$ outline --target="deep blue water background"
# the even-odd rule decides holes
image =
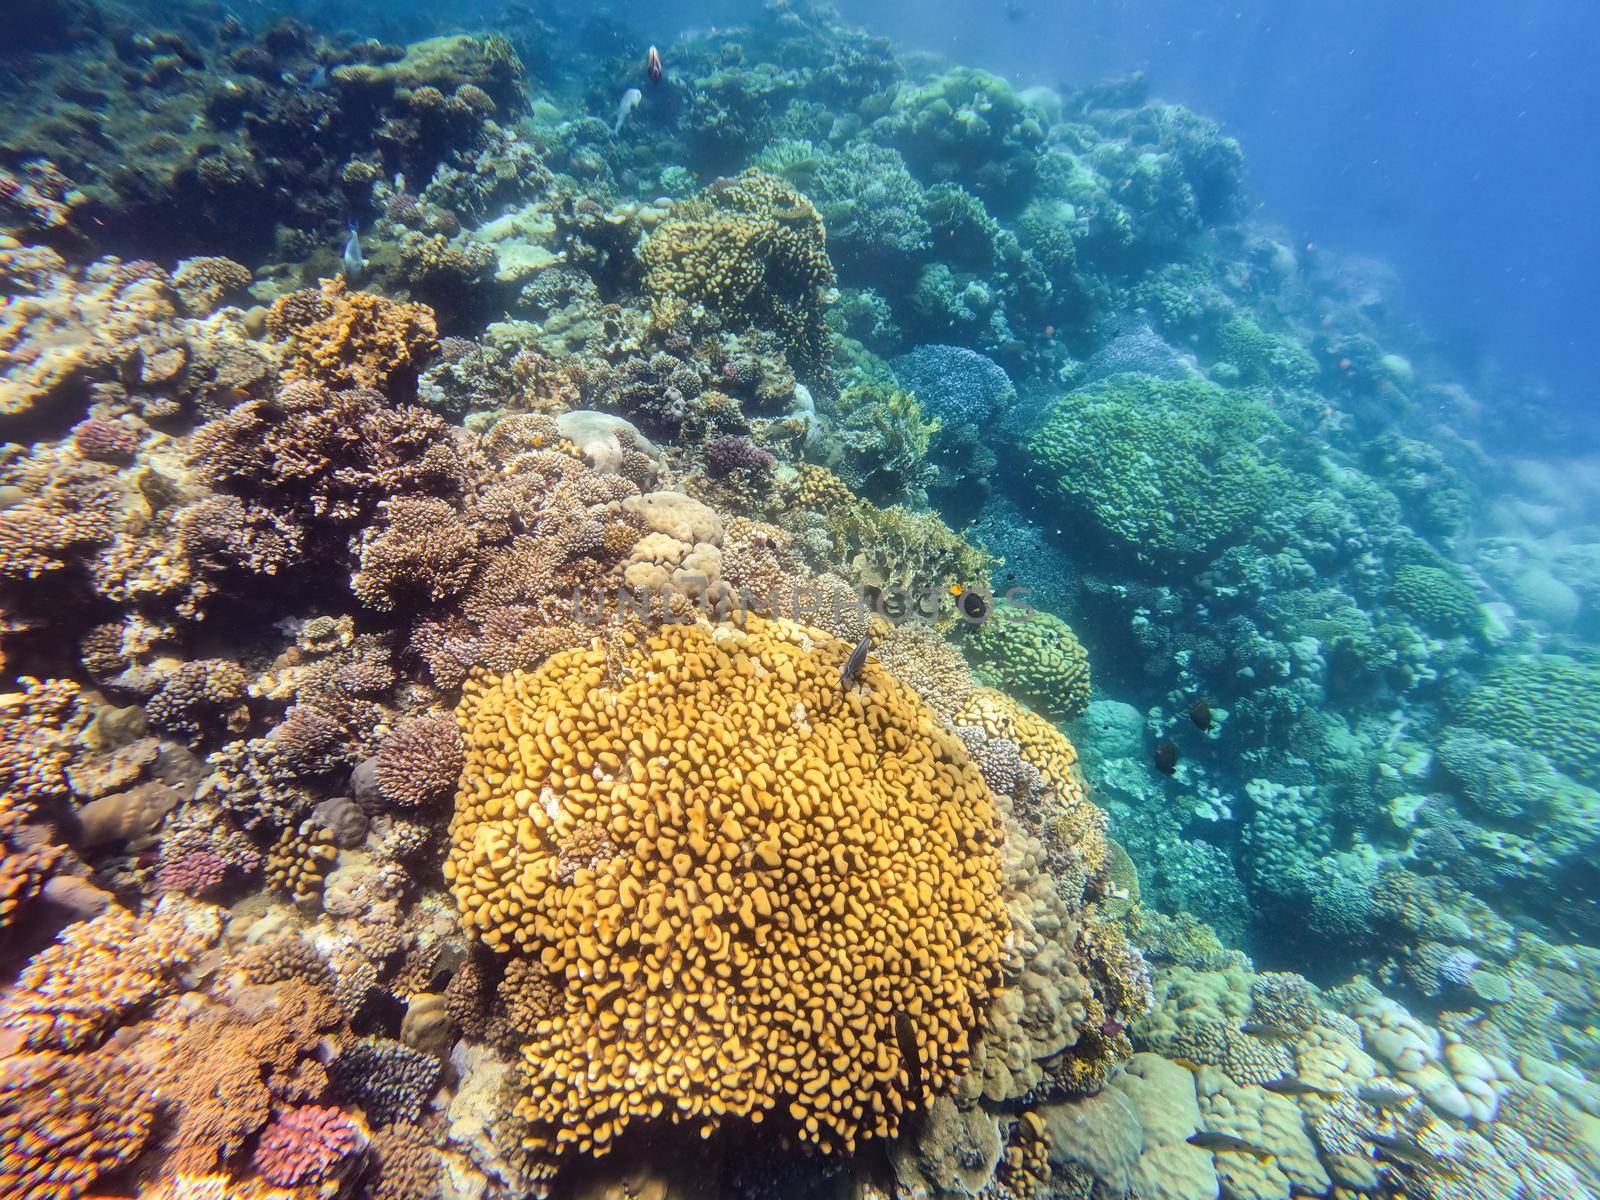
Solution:
[[[1595,128],[1600,115],[1600,5],[1591,0],[1236,0],[1232,4],[1185,0],[917,0],[916,4],[841,0],[842,13],[907,45],[933,49],[1024,83],[1086,83],[1143,69],[1156,96],[1182,102],[1218,120],[1244,145],[1251,197],[1295,239],[1383,259],[1400,272],[1410,304],[1465,362],[1489,353],[1508,373],[1541,376],[1558,392],[1561,408],[1586,425],[1600,423],[1600,147]]]

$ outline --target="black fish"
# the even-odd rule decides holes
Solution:
[[[1320,1088],[1299,1078],[1290,1076],[1263,1082],[1259,1086],[1276,1094],[1292,1097],[1301,1096],[1315,1096],[1326,1099],[1334,1099],[1344,1094],[1340,1091]]]
[[[1212,712],[1208,702],[1203,697],[1194,701],[1189,710],[1190,717],[1195,726],[1203,732],[1209,731],[1213,724]]]
[[[1153,756],[1155,766],[1158,771],[1167,776],[1172,776],[1175,772],[1178,760],[1178,750],[1174,742],[1170,740],[1163,740],[1155,746]]]
[[[905,1012],[897,1010],[894,1016],[894,1030],[899,1051],[907,1074],[912,1095],[920,1094],[922,1089],[922,1074],[919,1050],[911,1021]]]
[[[965,590],[959,595],[958,604],[962,612],[967,619],[976,622],[982,621],[987,615],[989,608],[988,602],[983,596],[972,590]]]
[[[841,667],[840,678],[841,686],[847,686],[854,681],[865,664],[872,642],[870,631],[865,634]]]

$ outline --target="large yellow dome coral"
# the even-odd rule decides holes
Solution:
[[[820,1148],[850,1150],[863,1138],[895,1135],[902,1115],[954,1085],[993,987],[1007,930],[995,801],[961,747],[908,689],[870,662],[854,686],[841,687],[840,669],[851,648],[829,635],[784,621],[751,619],[747,627],[670,626],[618,656],[599,647],[556,654],[536,672],[475,676],[458,709],[468,753],[445,868],[467,928],[492,947],[534,961],[555,983],[546,1015],[523,1050],[521,1117],[529,1123],[528,1147],[549,1165],[566,1149],[603,1154],[630,1123],[654,1119],[693,1124],[707,1137],[725,1118],[776,1115]]]

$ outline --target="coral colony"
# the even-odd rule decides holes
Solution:
[[[599,51],[539,22],[393,45],[281,20],[251,28],[219,6],[148,20],[89,1],[40,4],[0,56],[0,964],[0,1194],[10,1200],[509,1200],[526,1196],[1064,1200],[1600,1197],[1600,887],[1600,662],[1582,640],[1600,604],[1600,554],[1538,559],[1462,537],[1484,503],[1485,460],[1464,385],[1401,353],[1338,274],[1241,220],[1242,149],[1209,119],[1150,98],[1140,79],[1078,91],[1034,88],[894,49],[804,2],[774,3],[742,28]]]

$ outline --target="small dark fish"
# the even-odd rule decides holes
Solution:
[[[841,667],[840,680],[842,686],[847,686],[855,680],[864,666],[872,644],[871,632],[864,635]]]
[[[1213,722],[1212,712],[1209,703],[1203,698],[1199,698],[1194,701],[1189,710],[1189,715],[1194,725],[1203,732],[1207,732],[1212,728]]]
[[[919,1050],[912,1024],[907,1014],[902,1010],[897,1010],[894,1016],[894,1030],[898,1047],[909,1081],[913,1095],[920,1094],[922,1083],[922,1073]]]
[[[1260,1039],[1278,1041],[1293,1041],[1298,1035],[1294,1030],[1263,1022],[1251,1021],[1243,1023],[1240,1027],[1241,1032]]]
[[[1386,1157],[1403,1166],[1425,1170],[1443,1175],[1450,1178],[1460,1178],[1459,1174],[1450,1163],[1419,1145],[1413,1137],[1374,1131],[1365,1134],[1373,1149],[1375,1156]]]
[[[1262,1162],[1271,1162],[1274,1158],[1273,1154],[1257,1145],[1234,1135],[1214,1130],[1202,1130],[1193,1134],[1186,1139],[1188,1143],[1201,1149],[1213,1152],[1240,1153],[1253,1157]]]
[[[958,597],[957,603],[963,614],[969,621],[980,622],[987,616],[989,609],[988,601],[980,594],[971,590],[963,590]]]
[[[1155,746],[1153,756],[1155,766],[1158,771],[1167,776],[1172,776],[1175,772],[1178,760],[1178,750],[1176,744],[1169,740],[1163,740]]]
[[[657,46],[651,45],[648,50],[646,67],[649,80],[653,85],[660,83],[664,73],[662,61]]]
[[[1264,1082],[1260,1086],[1266,1090],[1285,1096],[1315,1096],[1327,1099],[1334,1099],[1344,1094],[1340,1091],[1320,1088],[1301,1079],[1290,1076]]]

